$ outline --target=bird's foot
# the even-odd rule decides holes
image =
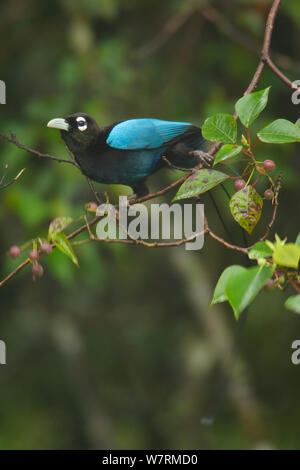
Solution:
[[[214,161],[214,157],[213,157],[209,154],[200,150],[196,150],[189,152],[189,154],[190,156],[198,158],[199,160],[203,165],[204,166],[210,168],[212,165]]]

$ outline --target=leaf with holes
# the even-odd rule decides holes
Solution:
[[[250,235],[258,222],[261,216],[263,204],[262,198],[252,186],[247,186],[241,190],[236,192],[232,197],[230,201],[230,209],[233,216],[236,221],[237,221]]]
[[[248,94],[244,96],[238,100],[235,106],[236,111],[238,114],[241,121],[245,127],[249,127],[265,108],[267,104],[270,87],[253,93]]]
[[[190,197],[194,197],[207,191],[218,185],[230,177],[222,172],[210,169],[200,169],[199,171],[195,172],[184,182],[175,196],[172,201],[190,198]]]
[[[59,217],[51,221],[48,232],[48,239],[54,241],[56,234],[61,232],[64,231],[67,226],[72,223],[73,219],[70,217],[65,216],[67,217]]]
[[[219,142],[227,144],[235,144],[237,137],[237,125],[236,121],[233,116],[229,114],[220,113],[210,117],[206,119],[202,127],[202,133],[204,138],[208,140],[213,141]]]

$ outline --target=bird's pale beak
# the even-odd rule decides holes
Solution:
[[[47,127],[52,128],[61,129],[59,130],[69,131],[69,126],[68,122],[64,119],[60,118],[57,118],[50,120],[47,125]]]

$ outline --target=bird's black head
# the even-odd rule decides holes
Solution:
[[[83,151],[95,143],[99,133],[99,127],[95,120],[90,116],[84,113],[78,113],[62,118],[57,118],[48,122],[47,126],[53,128],[60,129],[62,137],[65,141],[68,147],[72,152]]]

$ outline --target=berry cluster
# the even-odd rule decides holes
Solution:
[[[28,257],[32,264],[32,272],[35,278],[36,277],[40,277],[42,276],[44,272],[43,267],[39,262],[40,253],[41,254],[47,254],[47,255],[51,254],[52,250],[52,246],[47,242],[42,240],[39,250],[35,248],[30,251]],[[19,246],[15,245],[13,245],[9,250],[9,256],[14,259],[15,258],[19,257],[21,254],[22,250]]]
[[[262,166],[257,166],[257,169],[260,173],[265,174],[265,172],[269,172],[273,171],[276,167],[276,166],[273,160],[267,159],[262,164]],[[239,178],[234,181],[234,188],[237,192],[238,191],[242,190],[246,185],[247,184],[245,180],[241,178]],[[266,200],[270,200],[273,198],[274,194],[272,190],[271,189],[267,189],[264,193],[264,197]]]

